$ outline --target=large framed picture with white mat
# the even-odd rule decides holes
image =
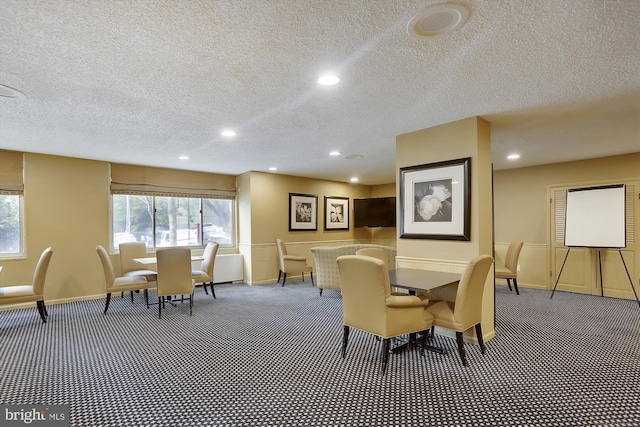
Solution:
[[[470,170],[471,158],[458,159],[428,164],[400,168],[400,238],[432,239],[441,240],[470,240]]]

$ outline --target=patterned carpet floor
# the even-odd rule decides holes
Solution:
[[[0,312],[0,404],[70,404],[70,426],[186,426],[367,426],[499,426],[640,427],[640,309],[635,301],[558,292],[551,301],[548,292],[523,288],[519,297],[501,285],[496,290],[496,337],[487,343],[487,354],[481,355],[477,346],[466,344],[469,367],[460,364],[454,339],[437,335],[436,344],[449,350],[445,355],[412,351],[391,355],[386,375],[379,374],[379,342],[369,335],[352,329],[346,360],[340,357],[342,304],[339,292],[326,290],[322,296],[308,282],[290,281],[284,288],[277,284],[250,287],[243,284],[216,285],[217,300],[197,288],[192,318],[187,303],[165,309],[160,320],[155,309],[146,309],[141,295],[135,295],[135,305],[127,298],[113,298],[107,316],[102,314],[104,299],[48,306],[50,322],[42,324],[35,308]]]

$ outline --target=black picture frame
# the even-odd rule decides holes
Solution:
[[[289,231],[317,231],[318,217],[317,195],[289,193]]]
[[[349,197],[329,196],[324,196],[324,230],[349,230],[350,226],[349,204],[350,200]]]
[[[399,172],[400,192],[400,238],[443,240],[457,240],[470,241],[471,205],[471,157],[458,159],[400,168]]]

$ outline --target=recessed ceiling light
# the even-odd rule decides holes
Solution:
[[[328,154],[332,156],[338,156],[342,154],[338,151],[333,151]]]
[[[352,182],[357,182],[360,180],[356,177],[353,177],[349,180]]]
[[[178,159],[183,160],[189,160],[189,157],[185,155],[182,155],[178,157],[180,158]]]
[[[428,6],[420,12],[415,15],[409,22],[407,26],[408,33],[418,37],[433,37],[448,34],[464,25],[468,19],[469,15],[469,11],[465,5],[457,3],[442,3]]]
[[[336,76],[330,75],[326,75],[328,76],[323,76],[318,79],[318,83],[321,85],[334,85],[338,83],[340,79]]]
[[[234,131],[230,130],[225,130],[221,132],[222,137],[223,136],[229,136],[227,137],[234,136],[237,134]]]
[[[359,154],[352,154],[344,157],[344,158],[349,160],[360,159],[364,157],[363,155]]]
[[[275,167],[269,167],[268,170],[271,171],[277,171],[277,168]]]
[[[513,160],[520,158],[520,155],[518,154],[511,154],[507,156],[508,159]]]

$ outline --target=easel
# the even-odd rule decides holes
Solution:
[[[639,299],[629,272],[624,259],[621,252],[621,248],[617,248],[624,267],[636,300],[640,308],[640,301]],[[559,273],[550,298],[551,300],[558,284],[561,275],[567,259],[570,252],[571,248],[569,248],[566,254]],[[603,296],[602,270],[601,257],[601,250],[597,249],[599,269],[601,296]]]

